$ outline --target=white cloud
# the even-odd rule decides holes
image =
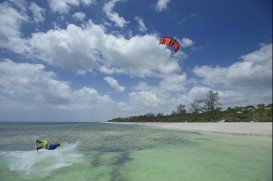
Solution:
[[[41,64],[16,63],[8,59],[7,60],[0,62],[0,88],[1,97],[9,97],[9,99],[26,105],[31,104],[44,103],[57,105],[60,104],[68,104],[71,100],[70,96],[71,92],[70,85],[66,82],[56,80],[55,76],[57,76],[52,72],[47,72],[43,69],[46,68]]]
[[[219,98],[221,103],[223,107],[227,108],[228,107],[238,106],[243,105],[241,106],[245,105],[257,102],[252,100],[249,100],[249,96],[248,98],[244,93],[235,91],[233,90],[230,90],[226,91],[218,91],[219,93]]]
[[[103,26],[94,24],[91,20],[80,27],[72,24],[68,24],[66,29],[56,28],[50,30],[46,32],[42,32],[32,33],[31,38],[23,38],[19,29],[23,23],[28,21],[28,17],[18,12],[7,3],[2,3],[0,6],[0,21],[2,25],[0,31],[0,36],[1,48],[6,48],[15,52],[31,56],[44,61],[51,65],[63,68],[71,69],[82,73],[94,71],[99,71],[110,74],[121,73],[142,77],[153,76],[157,76],[161,74],[169,74],[179,72],[180,68],[175,59],[177,58],[171,56],[171,52],[158,44],[158,37],[154,35],[133,36],[128,39],[120,35],[107,34]]]
[[[128,112],[132,112],[133,114],[158,113],[170,114],[173,110],[176,110],[176,106],[180,103],[179,94],[171,94],[174,90],[174,88],[170,90],[166,90],[165,88],[161,88],[162,82],[162,80],[158,86],[153,86],[149,85],[145,82],[140,82],[134,87],[134,91],[132,91],[129,95],[129,100],[126,108]]]
[[[178,100],[173,97],[167,92],[157,87],[152,86],[148,86],[146,83],[142,82],[136,86],[135,89],[136,91],[131,92],[129,95],[129,100],[127,108],[127,110],[133,114],[157,113],[161,113],[168,114],[173,110],[174,110],[176,105],[178,104]]]
[[[34,33],[32,37],[29,42],[32,52],[30,53],[35,54],[49,64],[78,71],[86,71],[90,70],[96,66],[97,57],[96,56],[97,51],[95,51],[96,46],[95,45],[100,40],[97,38],[103,35],[102,29],[98,26],[90,26],[90,32],[84,30],[80,27],[73,25],[69,25],[65,31],[64,29],[50,30],[45,33]],[[43,44],[39,43],[43,41]]]
[[[158,0],[156,6],[156,10],[160,12],[161,12],[167,8],[168,4],[171,0]]]
[[[114,67],[110,68],[102,65],[99,69],[99,70],[101,73],[110,74],[116,74],[114,73],[119,74],[127,73],[122,69],[120,68],[112,68]]]
[[[55,108],[68,108],[79,109],[84,107],[89,108],[99,107],[105,103],[114,103],[108,95],[101,95],[98,91],[93,88],[84,87],[78,90],[74,90],[70,87],[70,83],[63,81],[58,80],[55,73],[46,71],[44,65],[40,64],[18,63],[11,61],[13,60],[6,59],[0,63],[0,83],[1,87],[0,91],[1,97],[10,97],[10,100],[15,100],[24,104],[44,104],[52,106]]]
[[[211,88],[207,87],[200,86],[196,86],[192,88],[188,93],[186,97],[187,97],[189,102],[187,103],[189,103],[196,99],[200,99],[204,98],[207,93],[211,90],[212,90]]]
[[[71,5],[78,5],[78,2],[76,1],[72,1],[70,2],[66,0],[49,0],[49,5],[51,9],[53,12],[57,12],[61,14],[69,13],[68,12],[69,10]]]
[[[34,33],[28,41],[30,50],[30,54],[35,54],[39,58],[52,65],[59,67],[66,68],[82,72],[97,70],[106,73],[123,73],[141,77],[152,76],[156,76],[162,74],[170,74],[180,71],[179,65],[176,63],[175,58],[171,57],[171,52],[158,44],[158,37],[154,35],[135,36],[128,39],[121,36],[117,36],[110,34],[106,34],[103,27],[95,24],[93,22],[89,21],[84,28],[71,24],[69,24],[66,29],[49,30],[48,32],[42,33]]]
[[[149,91],[144,91],[134,92],[130,93],[130,100],[136,104],[140,107],[140,106],[144,108],[144,110],[145,110],[150,107],[157,107],[157,108],[165,104],[164,100],[166,100],[166,99],[165,95],[160,94],[155,92],[151,90]]]
[[[27,1],[23,0],[8,0],[5,2],[10,2],[8,3],[21,13],[23,14],[27,12]]]
[[[206,85],[209,87],[198,86],[194,87],[190,90],[188,94],[184,95],[182,99],[186,101],[188,104],[196,98],[198,99],[204,96],[209,89],[219,92],[221,106],[225,108],[229,106],[247,105],[251,104],[253,105],[261,103],[268,103],[272,102],[272,43],[267,45],[263,45],[260,49],[248,54],[241,57],[240,61],[233,64],[228,67],[213,67],[205,65],[194,69],[194,73],[202,78],[201,83]]]
[[[143,20],[141,17],[136,16],[135,19],[138,23],[138,30],[142,32],[148,31],[147,30],[147,29]]]
[[[223,84],[226,88],[247,89],[263,89],[267,88],[272,87],[272,44],[267,45],[263,45],[260,49],[241,57],[241,61],[235,63],[228,67],[212,67],[204,65],[204,66],[197,67],[194,69],[194,73],[199,76],[203,78],[203,82],[208,85],[212,85]]]
[[[266,91],[265,89],[261,95],[261,91],[253,90],[246,90],[245,92],[237,90],[220,90],[216,91],[219,92],[219,99],[221,104],[220,106],[224,108],[238,106],[243,106],[252,105],[256,106],[258,104],[263,103],[267,104],[272,102],[272,90],[266,89]]]
[[[69,116],[76,114],[88,121],[95,121],[99,119],[111,118],[117,111],[122,109],[122,103],[115,102],[107,95],[103,95],[93,88],[84,87],[80,89],[74,90],[71,88],[70,83],[59,80],[54,72],[46,71],[44,65],[40,64],[18,63],[8,59],[0,62],[0,100],[1,104],[6,105],[0,107],[1,116],[5,117],[2,113],[6,112],[7,110],[11,110],[15,115],[21,111],[30,111],[32,115],[39,114],[39,115],[43,114],[46,118],[47,114],[56,113],[65,120],[71,120]],[[17,119],[22,121],[22,119],[17,117]],[[40,120],[41,117],[37,116]],[[91,120],[88,119],[92,116]]]
[[[82,21],[86,18],[86,14],[82,12],[77,12],[73,14],[73,16],[74,18],[79,20]]]
[[[80,6],[78,5],[82,4],[86,6],[90,5],[90,4],[94,3],[94,0],[48,0],[49,4],[50,7],[53,12],[58,12],[60,14],[67,14],[72,6]]]
[[[161,81],[159,87],[163,90],[170,92],[181,92],[185,91],[185,85],[187,80],[186,78],[186,74],[178,75],[179,74],[175,74],[173,75],[169,75],[164,77]]]
[[[111,99],[109,95],[101,95],[97,90],[93,88],[83,87],[83,88],[73,91],[72,95],[73,101],[71,105],[66,105],[61,108],[67,109],[71,109],[73,110],[80,109],[91,109],[107,107],[109,108],[113,106],[117,106],[117,104]]]
[[[0,3],[0,25],[1,23],[0,30],[0,48],[5,48],[10,49],[18,53],[22,53],[24,52],[26,47],[25,48],[24,40],[21,39],[22,33],[21,35],[20,29],[23,23],[27,23],[29,20],[28,16],[23,12],[19,11],[18,11],[9,4],[4,2],[5,3]]]
[[[108,62],[114,65],[119,65],[117,66],[130,74],[135,75],[141,77],[150,76],[154,76],[159,73],[164,74],[168,74],[176,72],[180,70],[178,65],[171,56],[171,52],[165,49],[158,44],[158,37],[151,35],[146,35],[142,36],[136,36],[132,37],[128,40],[122,37],[108,36],[105,42],[105,47],[109,58]]]
[[[189,47],[194,45],[194,41],[188,38],[182,38],[181,43],[180,42],[181,46],[185,48],[185,47]]]
[[[104,77],[104,80],[112,87],[117,91],[119,92],[123,92],[125,89],[125,87],[121,86],[116,79],[112,78],[114,77],[106,76],[108,77]]]
[[[17,37],[21,34],[19,30],[20,26],[20,25],[22,22],[27,20],[27,17],[23,16],[19,13],[7,3],[1,3],[0,6],[0,20],[1,24],[0,29],[1,36],[10,37]]]
[[[105,4],[104,3],[103,10],[104,12],[109,19],[115,23],[117,27],[123,28],[126,24],[130,23],[128,22],[116,12],[113,11],[116,3],[118,2],[125,1],[123,0],[113,0],[111,1],[110,1]]]
[[[42,8],[35,3],[31,2],[30,6],[29,8],[32,13],[33,17],[33,18],[36,23],[43,22],[45,18],[44,15],[45,17],[45,9]]]
[[[20,111],[32,113],[30,114],[33,115],[31,120],[37,120],[41,114],[45,115],[45,119],[52,114],[56,114],[58,121],[70,121],[74,119],[89,121],[94,121],[110,119],[114,116],[127,116],[131,114],[142,114],[150,112],[158,113],[159,112],[168,113],[173,109],[173,105],[176,105],[177,100],[173,99],[169,94],[155,87],[151,86],[140,85],[135,90],[129,94],[129,99],[127,103],[113,101],[109,95],[103,95],[93,88],[83,87],[79,89],[73,90],[69,82],[61,81],[54,72],[46,71],[44,65],[40,64],[18,63],[8,59],[0,62],[0,102],[6,106],[4,107],[0,107],[0,111],[3,117],[8,117],[11,111],[17,120],[21,120],[21,117],[17,117],[14,115],[20,115]]]

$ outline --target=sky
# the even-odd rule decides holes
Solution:
[[[223,109],[234,106],[256,105],[262,103],[267,104],[272,102],[272,0],[212,0],[204,2],[203,0],[86,0],[7,0],[0,3],[0,121],[105,121],[109,119],[149,113],[156,113],[170,114],[181,103],[186,105],[187,111],[191,111],[191,103],[196,99],[202,98],[211,90],[219,93],[219,101]],[[172,36],[182,45],[177,53],[173,52],[171,48],[159,44],[159,39],[164,36]]]

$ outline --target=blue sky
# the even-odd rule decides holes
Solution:
[[[259,1],[255,0],[211,0],[206,2],[199,0],[190,1],[182,0],[156,0],[152,1],[114,0],[101,1],[95,0],[39,0],[35,1],[21,0],[7,0],[0,3],[0,103],[0,121],[104,121],[115,117],[151,113],[160,113],[169,114],[180,103],[185,104],[190,112],[190,105],[193,100],[201,98],[210,90],[219,92],[222,107],[263,103],[272,103],[272,1],[268,0]],[[173,36],[182,44],[180,49],[176,54],[169,48],[158,44],[161,36]]]

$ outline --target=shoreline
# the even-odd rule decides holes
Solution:
[[[272,137],[272,122],[216,122],[188,123],[190,122],[184,123],[186,122],[180,123],[174,123],[152,122],[110,122],[108,123],[121,124],[129,124],[140,125],[149,127],[166,129],[175,130],[180,130],[203,131],[232,134],[243,135],[263,136],[267,136]]]

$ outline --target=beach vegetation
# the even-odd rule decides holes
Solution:
[[[114,118],[108,122],[219,122],[217,121],[226,122],[272,122],[272,103],[266,105],[262,103],[255,106],[253,105],[240,106],[228,107],[225,109],[219,106],[222,104],[219,101],[219,93],[217,92],[209,91],[205,97],[201,99],[195,99],[191,104],[189,110],[191,111],[189,112],[186,111],[186,106],[181,103],[177,106],[176,111],[172,111],[172,113],[168,115],[164,115],[163,113],[154,114],[152,113],[148,113],[144,115],[133,116],[122,118]]]

